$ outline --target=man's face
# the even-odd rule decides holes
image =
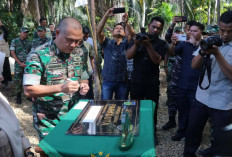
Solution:
[[[40,23],[40,25],[46,27],[47,25],[47,20],[42,20]]]
[[[27,38],[28,34],[28,32],[22,32],[21,30],[20,34],[20,38],[24,40],[25,39]]]
[[[194,37],[196,41],[202,40],[201,39],[202,35],[202,31],[198,28],[200,27],[195,26],[191,26],[189,30],[190,35]]]
[[[119,25],[115,26],[115,27],[112,33],[114,37],[115,36],[124,37],[125,35],[125,31],[123,27],[124,26]]]
[[[225,42],[226,43],[232,41],[232,23],[226,24],[222,22],[220,22],[219,25],[219,29],[220,35],[224,43]]]
[[[45,36],[46,32],[45,30],[40,31],[39,29],[37,32],[39,37],[42,38],[46,37]]]
[[[57,31],[56,29],[56,37],[55,42],[58,48],[61,52],[67,53],[71,53],[75,48],[77,46],[82,42],[83,36],[82,29],[77,30],[73,28],[70,27],[66,27],[66,30],[61,32],[60,32],[59,28]]]
[[[153,21],[153,22],[149,24],[148,23],[148,28],[149,34],[154,34],[158,35],[162,32],[163,28],[162,24],[158,21],[154,20]]]
[[[89,35],[88,33],[83,33],[83,40],[86,41],[88,39]]]
[[[52,31],[54,31],[54,25],[49,25],[49,29]]]

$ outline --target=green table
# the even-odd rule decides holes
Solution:
[[[139,136],[134,136],[134,142],[131,148],[127,151],[120,151],[118,145],[120,137],[116,136],[75,136],[65,135],[66,132],[77,117],[81,112],[81,110],[71,109],[68,113],[52,131],[41,141],[40,141],[39,145],[46,154],[53,157],[57,157],[61,156],[66,157],[90,157],[92,153],[93,155],[99,154],[99,152],[103,152],[104,157],[108,154],[112,157],[135,157],[139,156],[146,157],[155,157],[154,138],[153,115],[155,107],[155,103],[150,100],[140,100],[140,117]],[[80,101],[86,101],[85,99]]]

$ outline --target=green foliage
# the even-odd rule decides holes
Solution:
[[[227,11],[228,10],[232,10],[232,3],[224,3],[222,10],[221,14],[222,13],[223,13]]]
[[[21,26],[18,25],[17,21],[18,21],[17,19],[18,15],[14,13],[8,12],[1,12],[0,18],[2,22],[8,31],[9,33],[8,38],[8,42],[10,43],[12,39],[16,38],[19,34],[19,30]]]
[[[152,12],[148,14],[148,18],[149,20],[147,21],[150,21],[151,18],[155,16],[159,16],[163,18],[167,26],[168,24],[169,26],[170,21],[172,21],[173,16],[174,18],[173,10],[173,6],[167,3],[163,2],[162,3],[160,2],[156,4],[154,8],[150,8],[150,9]]]

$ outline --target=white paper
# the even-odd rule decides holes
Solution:
[[[87,104],[89,102],[81,101],[72,109],[79,109],[80,110],[84,109],[84,108]]]
[[[98,115],[100,111],[102,106],[91,106],[91,107],[88,113],[82,122],[83,123],[89,123],[89,127],[87,131],[89,133],[87,134],[94,135],[96,134],[96,120]]]
[[[89,3],[88,2],[87,0],[76,0],[75,5],[75,7],[78,7]]]
[[[90,123],[94,123],[100,110],[102,106],[91,106],[91,107],[88,113],[85,118],[84,117],[83,124],[85,122]]]
[[[0,77],[2,75],[4,62],[5,60],[5,53],[1,52],[0,53]]]

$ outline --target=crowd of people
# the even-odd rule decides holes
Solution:
[[[114,8],[110,8],[102,18],[97,28],[98,50],[99,58],[104,58],[104,64],[101,70],[102,81],[101,100],[124,100],[128,99],[137,100],[149,99],[154,101],[156,105],[154,117],[154,140],[157,146],[158,138],[156,134],[158,117],[157,113],[159,104],[160,86],[159,76],[161,60],[164,60],[164,67],[167,77],[167,102],[169,119],[167,123],[162,126],[163,131],[176,127],[176,116],[178,112],[178,127],[175,135],[170,138],[174,141],[185,139],[185,146],[183,152],[184,157],[194,157],[201,142],[202,132],[207,121],[210,121],[212,133],[211,147],[200,151],[201,156],[232,156],[231,146],[232,142],[232,57],[232,11],[227,11],[221,15],[219,25],[206,27],[198,21],[187,21],[184,27],[184,31],[181,27],[176,27],[177,21],[175,17],[166,33],[164,41],[161,36],[164,26],[164,20],[157,16],[150,19],[147,32],[136,33],[128,21],[128,13],[123,14],[122,23],[116,23],[111,30],[112,38],[106,37],[104,31],[107,19],[113,15]],[[52,23],[47,29],[47,21],[44,17],[40,19],[40,24],[33,34],[33,42],[27,40],[29,29],[23,26],[20,30],[20,36],[12,40],[9,47],[7,40],[7,30],[1,22],[0,51],[5,54],[2,83],[6,86],[11,79],[9,60],[10,55],[15,59],[14,76],[16,103],[20,105],[22,101],[21,97],[22,93],[33,102],[33,124],[38,133],[41,140],[52,130],[73,106],[77,103],[80,98],[94,99],[93,86],[95,59],[93,40],[89,35],[89,27],[83,27],[77,19],[70,17],[66,17],[59,22],[55,29]],[[9,103],[4,96],[0,94],[1,98],[0,111],[0,156],[23,156],[23,151],[28,156],[34,156],[30,151],[30,145],[22,133],[14,142],[15,135],[20,135],[20,129],[17,119],[11,109]],[[6,125],[6,117],[15,122],[14,127]],[[2,155],[5,146],[10,150],[11,154]],[[14,146],[22,140],[26,141],[26,145]],[[180,35],[184,35],[184,40],[180,39]]]

